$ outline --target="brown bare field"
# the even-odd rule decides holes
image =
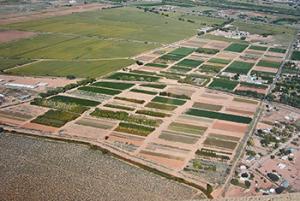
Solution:
[[[276,68],[266,67],[256,66],[252,69],[257,71],[268,72],[275,73],[279,70]]]
[[[41,11],[37,12],[33,12],[29,14],[25,14],[21,15],[17,14],[12,15],[2,16],[1,15],[2,19],[0,19],[0,25],[4,25],[14,23],[27,21],[45,18],[50,17],[68,15],[73,13],[91,11],[110,7],[110,5],[99,4],[97,3],[92,3],[94,4],[80,5],[70,7],[66,7],[55,9],[48,9]]]
[[[114,143],[115,142],[120,142],[131,145],[131,144],[139,147],[140,146],[144,143],[145,138],[140,136],[131,136],[124,133],[121,133],[113,132],[109,134],[109,138],[106,140]]]
[[[196,48],[204,46],[204,45],[208,43],[207,42],[206,40],[202,40],[196,39],[193,38],[193,39],[188,40],[181,43],[182,46],[187,46]]]
[[[158,56],[154,54],[142,54],[144,55],[137,56],[136,59],[139,60],[146,62],[148,62],[156,58]]]
[[[209,55],[198,53],[195,52],[193,53],[189,56],[187,58],[189,59],[201,61],[205,61],[209,59],[211,57]]]
[[[256,50],[248,49],[243,52],[246,54],[251,54],[261,56],[263,52],[264,52],[266,51],[262,51]]]
[[[80,125],[72,123],[66,124],[63,128],[64,133],[74,137],[78,137],[80,138],[92,140],[96,141],[104,139],[105,135],[107,135],[109,131],[98,128],[88,126]]]
[[[214,129],[216,129],[228,131],[240,133],[245,133],[247,131],[248,125],[244,124],[237,123],[233,122],[228,122],[220,120],[216,120],[212,127]]]
[[[230,60],[234,59],[240,55],[236,53],[226,52],[220,52],[214,57],[218,58],[227,59],[225,60]]]
[[[49,133],[56,133],[59,129],[60,128],[50,127],[52,126],[47,126],[35,123],[32,123],[30,122],[25,124],[21,127],[23,128],[33,130]]]
[[[226,107],[225,110],[226,111],[230,113],[244,116],[251,116],[255,113],[252,111],[248,111],[240,109],[237,109],[233,107]]]
[[[164,68],[155,67],[147,66],[143,66],[137,69],[139,70],[151,72],[159,72]]]
[[[33,32],[18,31],[16,30],[8,30],[6,31],[0,31],[0,43],[3,43],[12,41],[20,39],[28,38],[33,36],[37,34]]]
[[[221,50],[227,47],[230,43],[223,41],[211,40],[209,43],[203,46],[205,48],[209,48]]]
[[[266,94],[267,90],[268,89],[257,88],[253,87],[239,86],[238,86],[236,90],[249,91],[253,91],[259,93]]]
[[[264,54],[270,56],[274,57],[283,58],[285,55],[285,53],[281,53],[273,52],[268,51],[268,52]]]
[[[13,119],[10,117],[4,117],[1,113],[0,116],[0,124],[5,125],[15,126],[19,126],[25,123],[23,122],[25,121],[14,119]]]
[[[153,152],[143,151],[139,153],[138,156],[154,162],[157,164],[159,164],[168,168],[175,169],[176,170],[182,169],[185,163],[181,160],[171,159],[154,155],[151,155],[149,154]]]

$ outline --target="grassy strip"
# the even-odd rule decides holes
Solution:
[[[151,100],[154,102],[163,103],[164,103],[172,105],[179,105],[177,106],[185,104],[186,101],[184,100],[174,99],[168,98],[157,96]]]
[[[139,110],[135,113],[140,114],[151,116],[163,118],[168,117],[171,115],[164,113],[155,111],[147,110]]]
[[[104,82],[100,81],[102,82],[96,82],[92,84],[93,86],[102,87],[114,89],[120,90],[124,90],[129,88],[135,85],[130,83],[126,83],[110,82]]]
[[[115,131],[128,133],[131,134],[142,136],[146,136],[153,132],[156,129],[151,127],[147,127],[140,125],[134,124],[121,122],[117,128],[116,127]]]
[[[44,114],[31,121],[31,122],[49,126],[56,127],[60,127],[67,123],[68,122],[73,120],[79,117],[79,114],[72,113],[59,110],[49,110]]]
[[[160,104],[160,103],[151,102],[149,103],[144,107],[146,107],[158,109],[169,111],[172,111],[176,109],[177,107],[173,105]]]
[[[249,124],[252,120],[251,118],[242,116],[228,114],[224,113],[209,111],[197,109],[191,108],[186,113],[186,114],[194,116],[197,116],[209,118],[222,120],[226,121],[230,121],[240,123]]]
[[[78,90],[85,91],[89,92],[102,94],[109,95],[116,95],[121,93],[121,91],[109,89],[97,87],[83,86],[84,87],[79,87]]]
[[[114,99],[119,100],[130,102],[140,104],[142,104],[146,101],[142,100],[129,98],[121,97],[114,97]]]

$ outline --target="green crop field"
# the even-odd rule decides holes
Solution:
[[[146,64],[145,65],[145,66],[156,67],[161,68],[165,68],[169,66],[165,64],[153,63],[148,63]]]
[[[252,45],[248,48],[252,50],[265,51],[267,50],[267,47],[264,46],[260,46]]]
[[[286,51],[286,49],[278,48],[269,48],[269,50],[267,51],[278,53],[285,53]]]
[[[226,51],[239,52],[239,53],[244,51],[248,46],[247,44],[235,43],[233,43],[226,48],[225,49]]]
[[[78,90],[85,91],[89,92],[102,94],[109,95],[116,95],[121,93],[121,91],[110,89],[97,87],[83,86],[84,87],[79,87]]]
[[[176,61],[181,59],[185,57],[195,51],[195,49],[191,48],[183,47],[179,47],[181,48],[178,48],[160,57],[160,59],[165,60],[171,60]]]
[[[172,17],[166,17],[131,7],[128,7],[69,14],[71,15],[52,17],[0,26],[3,28],[38,32],[39,34],[31,38],[0,44],[0,56],[7,59],[34,59],[43,61],[25,67],[11,70],[11,74],[25,75],[50,76],[59,76],[74,75],[78,77],[98,77],[121,68],[132,63],[128,58],[148,50],[153,49],[164,44],[174,42],[193,35],[197,33],[197,29],[205,24],[215,24],[222,23],[223,20],[209,18],[195,17],[195,23],[180,21],[176,18]],[[4,61],[0,58],[0,65],[2,70],[16,66],[24,61],[8,61]],[[182,54],[185,52],[175,51],[174,53]]]
[[[291,58],[293,60],[300,60],[300,51],[293,51]]]
[[[119,90],[124,90],[129,88],[133,86],[134,86],[134,84],[128,83],[111,82],[106,82],[100,81],[102,82],[97,82],[92,84],[93,86],[102,87],[114,89]]]
[[[225,70],[227,72],[243,74],[247,74],[253,66],[254,65],[253,63],[249,63],[240,61],[235,61],[229,65]]]
[[[265,60],[260,60],[257,65],[258,66],[268,67],[275,68],[279,68],[281,64],[280,62],[269,61]]]
[[[185,59],[176,64],[177,66],[181,66],[185,67],[194,68],[198,66],[204,62],[202,61],[187,59]]]
[[[216,74],[216,73],[220,72],[220,71],[223,67],[211,65],[204,64],[200,66],[199,69],[200,72],[203,72]]]
[[[109,79],[121,80],[138,81],[143,81],[154,82],[159,80],[159,77],[147,75],[142,74],[130,73],[121,72],[117,72],[107,77]]]
[[[238,82],[225,79],[214,79],[212,83],[209,86],[209,88],[219,89],[221,90],[225,90],[232,91],[238,84]]]
[[[228,114],[224,113],[209,111],[205,110],[195,109],[192,108],[187,111],[186,114],[194,116],[197,116],[209,118],[222,120],[226,121],[230,121],[240,123],[249,124],[252,120],[251,118],[242,116]]]
[[[42,61],[35,63],[19,68],[15,68],[7,71],[9,73],[19,75],[24,75],[45,76],[62,76],[73,75],[77,77],[99,77],[105,75],[110,72],[118,70],[133,63],[133,60],[125,59],[121,59],[117,60],[113,60],[91,61]]]

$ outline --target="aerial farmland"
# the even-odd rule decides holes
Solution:
[[[87,3],[72,5],[58,9],[47,8],[44,12],[35,11],[25,16],[14,15],[0,19],[0,123],[4,137],[13,140],[21,140],[10,135],[31,136],[21,141],[31,143],[37,137],[37,144],[46,143],[48,150],[52,148],[46,141],[66,143],[60,147],[88,145],[90,149],[89,154],[95,160],[94,152],[103,155],[108,153],[111,157],[106,163],[105,168],[114,160],[127,165],[111,171],[134,171],[129,166],[146,171],[138,173],[143,183],[147,173],[159,176],[149,180],[149,186],[155,186],[156,179],[161,189],[155,190],[156,199],[136,189],[126,196],[127,200],[143,197],[147,200],[176,200],[176,191],[163,189],[164,181],[157,179],[167,179],[166,186],[178,189],[179,199],[192,199],[270,195],[299,191],[299,183],[296,179],[299,175],[297,164],[299,159],[299,110],[297,85],[291,86],[299,76],[299,57],[297,29],[293,26],[252,23],[229,17],[214,17],[203,14],[202,5],[193,6],[180,2],[163,4],[138,2],[120,3]],[[118,187],[111,184],[111,189],[101,196],[106,199],[119,200],[122,194],[113,195],[113,189]],[[290,174],[279,163],[291,169],[293,178],[288,178]],[[101,186],[108,177],[98,181]],[[133,182],[132,178],[126,177],[127,182]],[[2,145],[7,146],[6,138]],[[170,192],[164,196],[164,190]],[[289,162],[284,162],[284,155]],[[39,138],[46,138],[45,142]]]

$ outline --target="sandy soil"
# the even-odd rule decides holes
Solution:
[[[267,90],[267,89],[260,88],[250,87],[242,86],[238,86],[236,90],[240,90],[244,91],[242,90],[248,91],[246,90],[253,91],[259,93],[266,94]]]
[[[276,68],[266,67],[256,66],[252,69],[257,71],[268,72],[275,73],[279,70]]]
[[[12,41],[20,39],[32,37],[33,36],[37,34],[33,32],[18,31],[16,30],[8,30],[6,31],[0,31],[0,43],[3,43]]]
[[[230,113],[244,116],[253,116],[254,112],[252,111],[248,111],[240,109],[237,109],[233,107],[228,107],[224,109],[226,110],[225,111],[229,112],[230,115]]]
[[[121,142],[127,144],[131,144],[137,146],[141,146],[143,143],[144,139],[143,137],[135,136],[130,136],[123,133],[113,132],[109,134],[109,137],[107,141],[114,142]]]
[[[78,12],[82,12],[95,10],[110,7],[110,5],[98,4],[94,3],[96,4],[91,4],[74,6],[66,8],[67,7],[56,9],[48,9],[43,11],[37,12],[33,12],[29,14],[25,15],[18,15],[20,14],[5,16],[5,18],[0,19],[0,25],[4,25],[13,23],[26,21],[39,19],[56,16],[61,16],[70,14]]]
[[[31,130],[35,130],[48,133],[54,133],[58,131],[60,129],[58,128],[57,128],[49,126],[39,124],[35,123],[34,123],[28,122],[30,123],[27,123],[23,125],[22,124],[22,128],[31,129]]]
[[[231,122],[224,121],[220,120],[216,120],[212,127],[214,129],[216,129],[228,131],[240,133],[245,133],[247,129],[248,125],[247,124],[243,124]]]
[[[203,46],[205,48],[209,48],[221,50],[227,47],[230,43],[223,41],[211,40],[209,43]]]
[[[63,127],[63,131],[64,133],[77,138],[82,138],[96,141],[103,140],[106,135],[107,135],[109,131],[103,129],[97,128],[81,125],[76,124],[72,123],[70,123]]]
[[[214,56],[216,57],[214,58],[220,58],[230,60],[234,59],[238,56],[240,55],[236,53],[226,52],[220,52]]]

